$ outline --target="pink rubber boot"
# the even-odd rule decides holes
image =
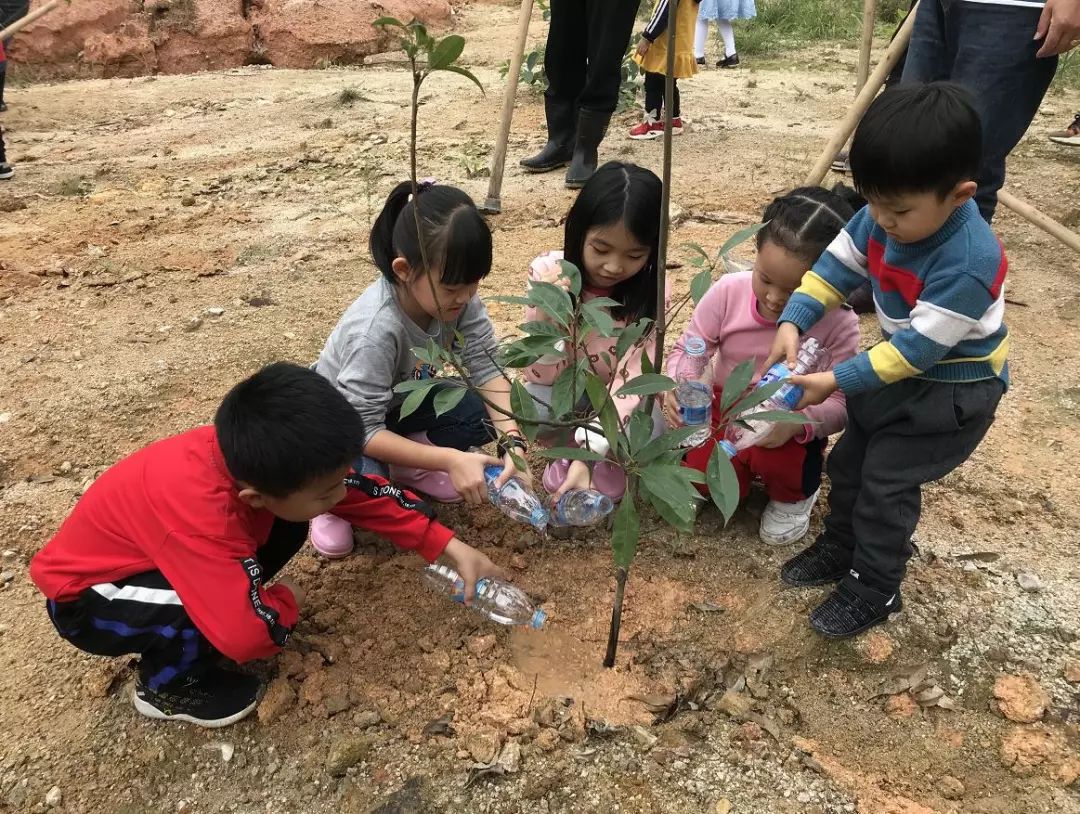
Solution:
[[[607,461],[593,463],[592,476],[593,487],[598,491],[606,495],[616,502],[621,499],[625,491],[626,479],[624,470],[616,464]],[[542,482],[545,489],[549,494],[554,494],[562,485],[566,478],[570,464],[569,459],[560,459],[547,465],[542,478]]]
[[[442,471],[392,465],[390,465],[390,480],[411,490],[419,492],[438,502],[447,503],[459,503],[464,500],[454,487],[448,474]],[[425,432],[404,436],[414,442],[429,446],[433,446]]]
[[[331,514],[323,514],[312,519],[310,527],[310,535],[313,548],[320,554],[329,559],[338,559],[349,555],[354,547],[353,533],[351,524],[343,519]]]

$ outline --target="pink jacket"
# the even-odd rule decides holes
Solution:
[[[757,365],[763,362],[769,351],[776,333],[776,324],[759,315],[751,283],[752,271],[725,274],[712,286],[695,309],[689,325],[670,353],[667,365],[668,374],[674,377],[679,361],[684,356],[684,341],[687,336],[699,336],[706,342],[706,355],[713,356],[713,381],[720,387],[739,363],[752,358]],[[859,324],[855,313],[845,309],[836,309],[831,311],[806,334],[819,340],[831,353],[830,367],[851,358],[857,353],[859,340]],[[808,408],[802,412],[815,424],[807,424],[804,435],[796,439],[803,443],[816,437],[826,437],[843,429],[846,423],[846,405],[843,393],[838,390],[822,404]]]
[[[651,340],[624,356],[622,368],[613,371],[607,363],[604,352],[613,358],[616,342],[615,338],[604,338],[592,333],[586,339],[586,348],[595,371],[610,385],[613,394],[626,382],[641,374],[641,354],[647,352],[651,358],[655,348],[655,341]],[[526,380],[538,384],[551,386],[560,372],[577,360],[565,356],[557,362],[550,364],[535,363],[524,370]],[[563,258],[562,251],[551,251],[534,259],[530,266],[529,280],[539,279],[539,274]],[[624,426],[641,401],[641,396],[615,396],[614,401],[621,421]],[[551,321],[546,313],[536,307],[526,307],[525,312],[525,321]],[[582,301],[601,296],[608,296],[610,292],[606,289],[582,288]],[[627,326],[626,320],[615,320],[616,327]]]

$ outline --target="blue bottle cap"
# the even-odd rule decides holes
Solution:
[[[547,613],[542,609],[537,609],[534,613],[529,623],[529,628],[538,630],[542,628],[547,619]]]
[[[688,336],[684,343],[684,350],[687,354],[692,356],[703,355],[706,349],[705,341],[701,337],[693,336]]]
[[[495,465],[487,465],[484,470],[485,479],[488,481],[495,481],[502,473],[504,468],[500,465]]]
[[[733,443],[725,439],[719,441],[718,445],[723,452],[730,458],[734,458],[738,454],[738,450]]]

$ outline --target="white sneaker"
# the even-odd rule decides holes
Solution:
[[[786,503],[770,500],[762,515],[759,531],[759,537],[765,544],[779,546],[791,544],[803,538],[809,530],[810,516],[819,493],[815,493],[804,500],[792,503]]]

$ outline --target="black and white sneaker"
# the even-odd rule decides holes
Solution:
[[[0,180],[7,180],[13,177],[15,171],[13,166],[4,162],[0,162]]]
[[[900,592],[885,593],[869,588],[852,576],[843,580],[826,600],[810,613],[810,625],[816,632],[828,638],[841,639],[851,637],[888,620],[890,616],[901,611],[903,606]]]
[[[258,678],[248,674],[213,667],[199,677],[191,676],[179,679],[156,691],[150,689],[140,678],[136,682],[133,702],[137,711],[148,718],[184,721],[211,728],[228,726],[244,718],[256,708],[262,684]]]
[[[782,581],[794,587],[814,587],[839,581],[848,574],[851,567],[852,553],[828,540],[821,534],[812,545],[790,559],[782,566],[780,574]]]

